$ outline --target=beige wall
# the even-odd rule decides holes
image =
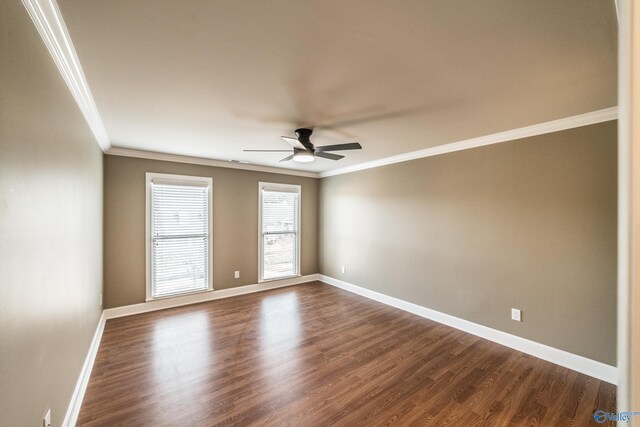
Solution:
[[[616,361],[616,122],[601,124],[347,174],[321,180],[320,201],[320,269],[323,274],[455,316],[613,365]],[[510,320],[511,307],[522,309],[523,323]]]
[[[105,156],[105,197],[104,216],[105,262],[104,266],[105,308],[145,302],[145,172],[213,177],[213,289],[223,289],[257,283],[258,277],[258,181],[302,184],[301,249],[301,275],[317,273],[318,193],[319,183],[317,179],[233,169],[113,156]],[[240,279],[234,279],[234,270],[240,270]]]
[[[17,1],[0,1],[0,425],[15,427],[40,426],[46,409],[51,407],[53,426],[61,425],[97,325],[101,310],[99,304],[102,282],[102,154],[21,2]]]

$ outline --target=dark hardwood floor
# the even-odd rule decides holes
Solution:
[[[615,386],[457,330],[318,282],[106,321],[105,330],[78,421],[81,426],[201,426],[226,425],[321,426],[342,425],[527,426],[595,425],[592,416],[596,409],[615,411]]]

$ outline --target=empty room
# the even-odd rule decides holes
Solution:
[[[2,0],[0,10],[0,426],[532,426],[640,425],[639,152],[640,5],[632,0],[343,1],[243,0]]]

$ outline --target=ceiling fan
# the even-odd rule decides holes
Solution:
[[[280,160],[282,162],[292,160],[299,162],[312,162],[317,157],[333,160],[341,160],[344,156],[331,153],[328,151],[338,151],[358,149],[362,149],[362,147],[358,142],[316,147],[311,143],[310,139],[313,129],[305,128],[300,128],[295,131],[297,138],[282,136],[283,140],[291,145],[293,149],[292,154]],[[245,152],[290,152],[290,150],[242,150]]]

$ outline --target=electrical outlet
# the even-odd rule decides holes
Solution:
[[[346,267],[344,266],[341,267],[341,272],[344,273],[346,273]]]
[[[103,305],[103,295],[101,292],[99,300],[99,306],[102,307]]]
[[[51,411],[52,410],[48,409],[43,419],[43,427],[51,427]]]
[[[234,274],[234,278],[236,279],[240,278],[240,271],[235,271]]]
[[[521,322],[521,310],[519,309],[512,308],[511,311],[511,319],[516,321]]]

